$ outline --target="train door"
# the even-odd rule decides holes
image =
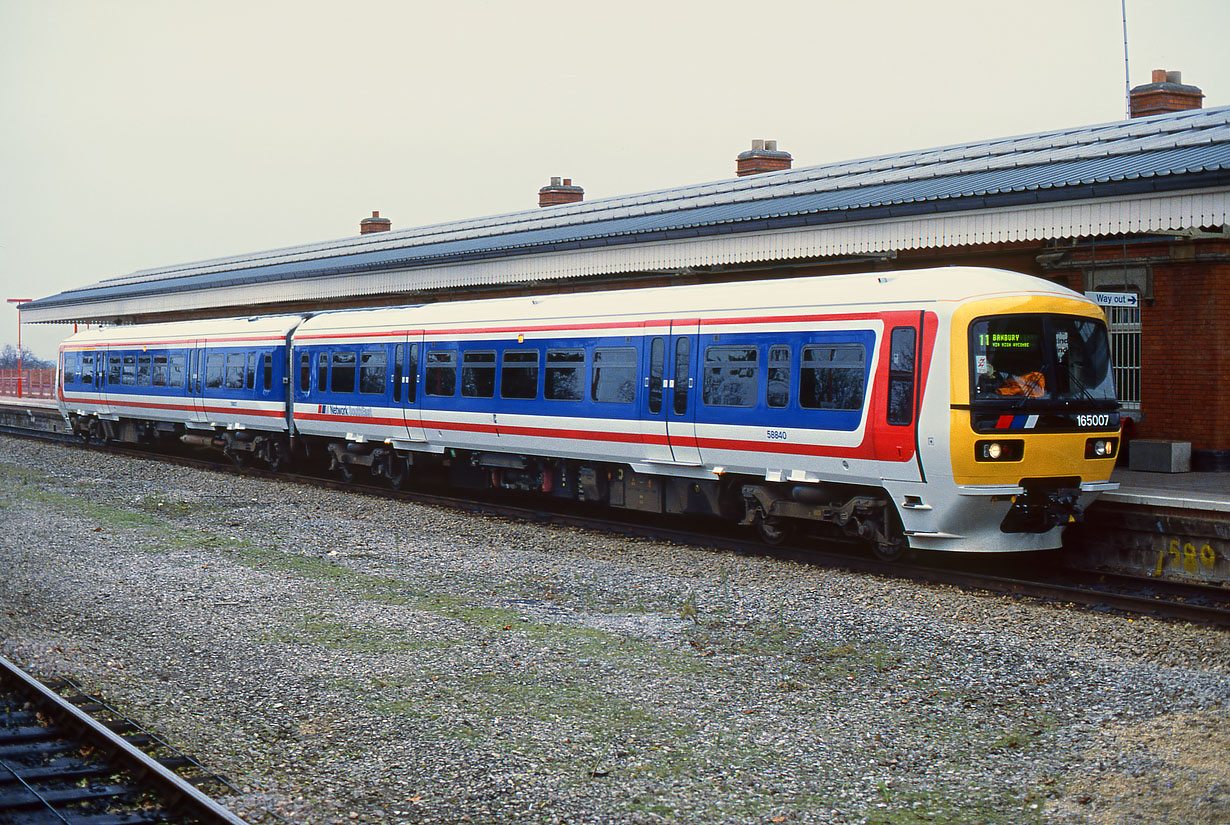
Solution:
[[[91,355],[93,362],[93,373],[92,386],[97,412],[109,411],[106,405],[106,388],[107,354],[105,350],[96,350]]]
[[[204,347],[199,346],[199,342],[194,342],[195,345],[186,350],[188,362],[186,373],[186,381],[185,396],[189,399],[190,415],[190,420],[196,422],[206,422],[206,415],[203,395],[204,373]]]
[[[643,356],[642,373],[645,377],[643,384],[646,391],[642,398],[641,431],[645,459],[650,461],[674,463],[674,459],[667,435],[667,410],[671,401],[667,392],[667,362],[669,335],[656,335],[648,337]]]
[[[876,455],[881,459],[882,475],[886,480],[923,481],[923,471],[918,448],[917,431],[920,398],[921,370],[920,358],[921,330],[918,323],[894,323],[886,328],[884,345],[888,351],[882,363],[887,374],[885,383],[876,382],[876,387],[883,386],[885,390],[885,406],[873,405],[871,414],[876,417],[872,424],[876,447]]]
[[[96,370],[100,371],[101,386],[100,391],[98,413],[106,415],[114,413],[114,401],[122,400],[121,389],[121,355],[105,350],[98,353],[96,360]]]
[[[419,368],[423,346],[423,332],[413,332],[394,346],[394,404],[398,406],[403,417],[408,441],[426,441],[426,436],[422,428],[420,394]]]
[[[678,464],[700,465],[701,457],[696,438],[695,417],[696,400],[694,390],[696,382],[699,341],[699,321],[693,320],[682,322],[672,322],[667,348],[665,394],[664,402],[667,438],[673,461]]]

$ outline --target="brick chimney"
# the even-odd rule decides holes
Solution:
[[[1182,84],[1181,72],[1155,68],[1152,73],[1152,81],[1148,84],[1138,86],[1130,89],[1130,112],[1131,118],[1202,108],[1203,93],[1198,87]]]
[[[573,185],[571,179],[562,179],[558,177],[550,177],[550,184],[539,189],[539,206],[544,207],[579,202],[583,200],[584,192],[582,187]]]
[[[777,150],[777,140],[758,140],[752,140],[752,148],[739,154],[736,160],[736,176],[744,176],[766,172],[791,169],[792,163],[792,157],[790,153]]]
[[[362,219],[360,223],[360,234],[364,235],[377,232],[388,231],[391,229],[391,220],[386,218],[381,218],[378,211],[373,211],[371,217]]]

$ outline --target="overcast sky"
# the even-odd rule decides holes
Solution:
[[[279,0],[0,0],[0,277],[5,297],[37,298],[145,268],[356,235],[359,220],[377,209],[398,228],[535,208],[538,189],[553,175],[571,177],[590,199],[733,177],[735,156],[755,138],[776,138],[798,167],[900,151],[1123,119],[1125,76],[1120,0],[942,0],[615,2],[415,2]],[[1152,68],[1176,69],[1206,93],[1205,107],[1230,104],[1230,3],[1223,0],[1127,0],[1131,85],[1148,83]],[[45,358],[72,328],[25,326],[22,343]],[[16,310],[4,303],[0,342],[16,341]]]

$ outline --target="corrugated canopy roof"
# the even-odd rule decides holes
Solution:
[[[181,293],[396,270],[416,270],[460,263],[594,248],[635,248],[637,244],[892,219],[949,212],[966,212],[1147,193],[1224,188],[1230,183],[1230,107],[1221,107],[823,165],[482,218],[381,233],[141,271],[28,303],[22,312],[30,321],[85,316],[85,306],[138,298]],[[624,254],[619,272],[630,269]]]

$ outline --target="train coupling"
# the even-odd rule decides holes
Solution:
[[[1001,531],[1007,533],[1043,533],[1058,527],[1082,520],[1083,510],[1079,503],[1081,491],[1079,478],[1059,479],[1049,479],[1023,480],[1024,493],[1016,496],[1010,509],[1000,525]]]

